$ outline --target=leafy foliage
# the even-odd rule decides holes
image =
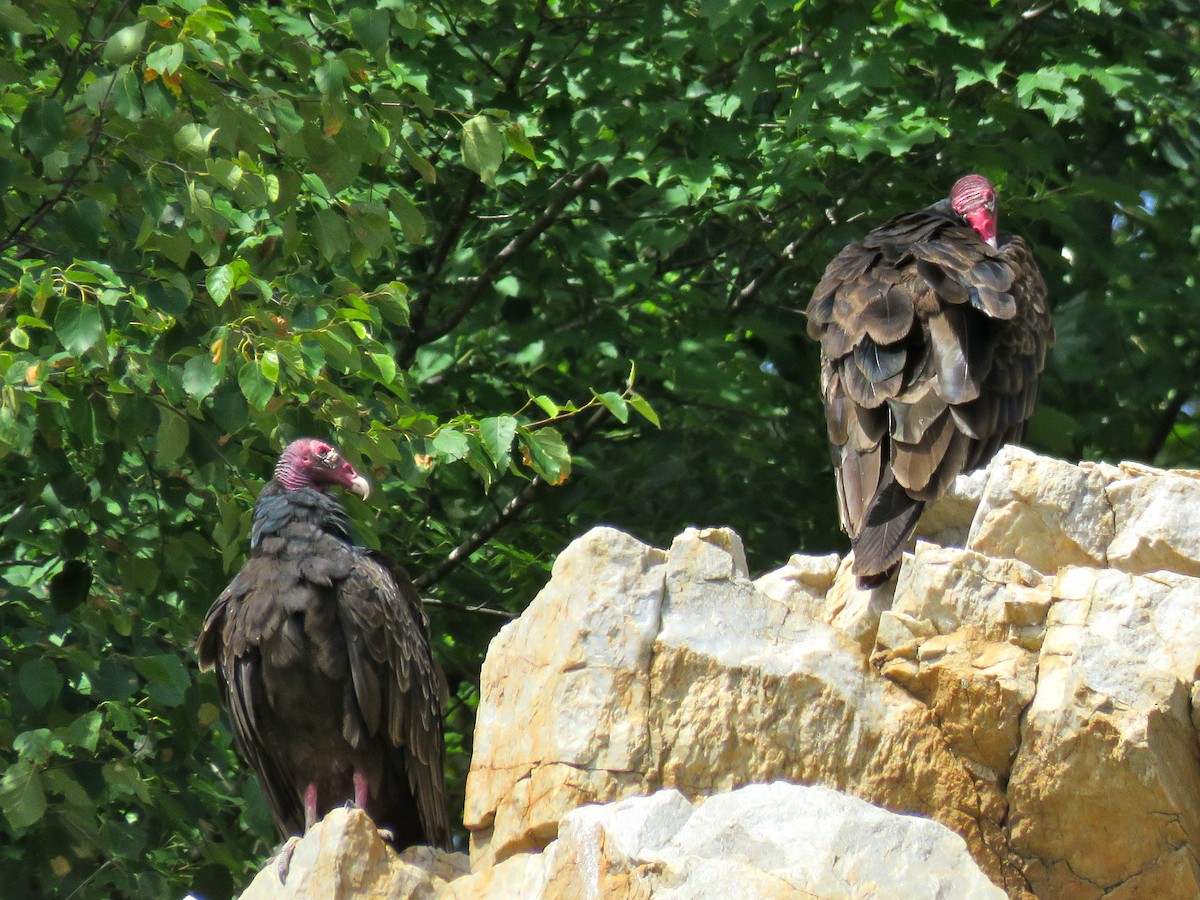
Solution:
[[[1198,37],[1182,3],[1053,0],[1044,4],[775,2],[604,3],[450,0],[266,3],[29,0],[0,4],[0,317],[0,486],[0,812],[0,876],[17,894],[95,896],[229,895],[274,841],[260,798],[234,759],[211,680],[197,677],[190,649],[201,615],[244,557],[251,503],[281,445],[301,433],[331,436],[378,484],[369,505],[347,498],[364,537],[405,561],[432,600],[433,627],[456,700],[449,715],[450,779],[461,801],[479,662],[494,630],[530,600],[565,540],[601,521],[663,543],[687,524],[731,524],[744,535],[755,567],[778,565],[791,551],[841,548],[816,386],[816,355],[799,312],[827,259],[887,215],[933,202],[962,171],[981,170],[1002,187],[1005,221],[1036,247],[1057,305],[1059,337],[1029,441],[1056,454],[1196,464],[1200,339],[1196,326]]]

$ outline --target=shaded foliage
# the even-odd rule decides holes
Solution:
[[[1002,224],[1030,240],[1049,282],[1059,336],[1028,442],[1063,456],[1196,464],[1197,390],[1197,33],[1182,3],[1057,0],[1042,4],[773,2],[511,2],[247,3],[0,2],[0,299],[0,488],[0,811],[0,878],[18,894],[96,896],[228,895],[268,849],[272,833],[256,788],[234,760],[211,680],[196,678],[191,648],[201,615],[245,554],[250,505],[279,447],[301,433],[332,436],[377,485],[369,505],[348,499],[362,538],[403,559],[434,603],[430,614],[453,694],[448,721],[452,789],[461,802],[479,663],[492,633],[532,597],[565,540],[601,521],[662,544],[686,524],[733,524],[761,570],[797,551],[842,549],[817,388],[817,358],[800,313],[823,266],[838,249],[893,213],[934,202],[967,169],[987,173],[1002,189]]]

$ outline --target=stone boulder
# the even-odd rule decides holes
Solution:
[[[467,857],[461,853],[446,853],[426,847],[410,848],[399,854],[384,842],[369,816],[360,809],[340,808],[331,811],[300,840],[284,851],[289,856],[285,864],[275,857],[265,865],[241,896],[241,900],[376,900],[423,900],[439,896],[449,881],[462,876],[470,869]]]
[[[961,478],[952,496],[930,508],[895,580],[874,590],[858,590],[846,559],[794,556],[783,568],[751,580],[739,537],[724,529],[689,529],[665,552],[612,529],[595,529],[564,550],[544,591],[493,641],[484,670],[465,820],[472,835],[472,870],[524,865],[562,835],[570,810],[671,789],[693,804],[752,784],[781,781],[828,786],[890,811],[932,818],[960,835],[981,870],[1012,897],[1200,897],[1200,742],[1197,738],[1200,650],[1200,541],[1186,523],[1200,512],[1200,477],[1138,466],[1072,465],[1007,447],[985,471]]]
[[[562,819],[557,837],[541,854],[519,853],[496,866],[448,884],[445,896],[457,900],[522,897],[526,900],[576,900],[580,898],[657,898],[661,900],[726,900],[730,898],[871,897],[883,900],[942,897],[971,900],[1004,898],[1005,894],[985,877],[972,860],[962,839],[945,827],[928,819],[894,814],[830,789],[781,783],[751,785],[694,803],[672,788],[604,805],[580,807]]]
[[[700,900],[873,897],[882,900],[951,896],[957,900],[1000,900],[1005,896],[976,867],[963,840],[944,826],[927,819],[892,813],[830,789],[781,783],[753,785],[693,803],[673,789],[602,805],[585,805],[564,815],[555,838],[541,851],[514,854],[498,864],[469,874],[465,855],[413,847],[399,854],[383,843],[370,819],[359,810],[335,809],[294,846],[284,879],[278,861],[268,864],[242,896],[243,900],[273,900],[387,898],[393,900],[579,900],[586,898],[657,898],[661,900]]]

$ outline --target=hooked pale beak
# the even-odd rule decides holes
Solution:
[[[366,479],[356,473],[349,482],[348,486],[350,490],[365,499],[369,496],[370,490],[370,486]]]

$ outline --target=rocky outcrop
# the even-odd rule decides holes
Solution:
[[[469,874],[465,855],[414,847],[398,855],[384,844],[370,819],[359,810],[335,809],[297,844],[285,874],[277,861],[263,869],[241,900],[358,900],[364,898],[407,900],[579,900],[590,898],[645,898],[702,900],[871,897],[880,900],[950,897],[960,900],[1003,900],[1004,894],[977,869],[962,839],[933,820],[891,813],[829,788],[781,783],[752,785],[692,803],[675,789],[572,810],[560,820],[557,837],[538,853],[517,853],[497,864]]]
[[[325,900],[419,900],[439,896],[450,881],[462,877],[470,870],[466,854],[442,852],[428,847],[409,848],[401,855],[385,844],[370,817],[360,809],[339,808],[333,810],[307,832],[303,839],[284,849],[284,863],[276,856],[265,866],[241,896],[241,900],[298,900],[310,898]]]
[[[493,642],[485,669],[466,812],[475,871],[549,845],[572,808],[673,789],[693,801],[750,784],[781,781],[830,786],[889,810],[932,818],[960,834],[982,871],[1012,897],[1200,896],[1200,754],[1193,712],[1193,687],[1200,662],[1200,538],[1184,508],[1200,515],[1200,478],[1134,466],[1071,465],[1010,448],[926,514],[918,544],[891,585],[859,591],[844,560],[797,556],[781,569],[751,581],[738,537],[725,529],[688,530],[665,552],[608,529],[593,530],[564,551],[544,592]]]
[[[585,534],[560,555],[547,588],[492,643],[485,666],[464,820],[471,834],[470,875],[461,857],[428,853],[404,896],[474,898],[813,896],[993,896],[1056,898],[1200,897],[1200,687],[1200,530],[1200,475],[1134,466],[1070,465],[1009,447],[984,471],[960,478],[952,495],[929,508],[896,580],[873,590],[859,590],[845,559],[801,556],[753,581],[739,538],[727,529],[689,529],[666,552],[604,527]]]
[[[988,881],[973,863],[962,839],[940,824],[923,818],[895,815],[832,789],[780,783],[753,785],[711,797],[696,805],[672,789],[604,805],[585,806],[568,813],[561,821],[557,839],[539,854],[519,854],[450,885],[447,896],[467,900],[478,898],[681,898],[709,900],[868,896],[884,900],[950,896],[959,900],[1003,900],[1004,893]]]

